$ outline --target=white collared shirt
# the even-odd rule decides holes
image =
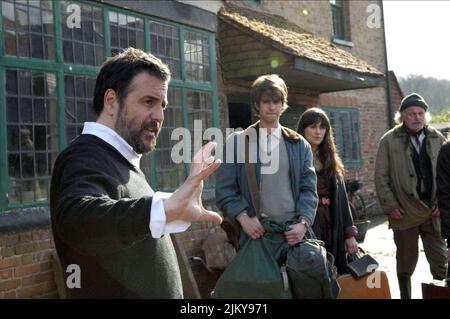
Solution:
[[[269,134],[268,129],[262,128],[259,129],[259,150],[260,152],[264,152],[265,154],[270,153],[276,148],[277,148],[280,142],[282,137],[281,134],[281,126],[278,122],[278,126]]]
[[[422,131],[418,138],[419,139],[419,143],[417,143],[417,141],[415,137],[414,136],[410,136],[410,139],[413,145],[417,152],[417,154],[420,154],[420,149],[422,145],[424,138],[425,140],[425,135],[423,131],[422,129]]]
[[[164,209],[163,200],[170,197],[172,193],[156,192],[153,196],[150,212],[150,222],[149,227],[153,238],[160,238],[164,235],[172,233],[182,232],[186,230],[192,223],[180,220],[176,220],[166,224],[166,214]],[[88,134],[96,136],[104,141],[113,147],[136,168],[139,168],[140,159],[142,155],[135,152],[131,146],[119,135],[112,129],[102,124],[95,122],[85,122],[82,134]]]

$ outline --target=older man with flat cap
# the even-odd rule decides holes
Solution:
[[[376,190],[380,204],[383,210],[389,217],[389,227],[393,229],[395,242],[397,249],[396,257],[398,282],[402,299],[411,299],[411,277],[415,269],[418,259],[418,239],[420,235],[433,278],[440,280],[445,279],[447,267],[447,253],[445,241],[441,238],[440,229],[439,211],[436,198],[436,161],[441,146],[445,141],[444,136],[437,130],[428,124],[431,118],[428,109],[428,105],[423,97],[416,93],[412,93],[404,98],[395,117],[397,125],[383,135],[380,141],[376,160],[375,175]]]

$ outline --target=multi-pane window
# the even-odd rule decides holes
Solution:
[[[356,109],[327,109],[327,114],[328,113],[335,137],[335,141],[340,155],[344,163],[358,163],[361,159],[360,151],[359,126],[359,117]]]
[[[158,57],[164,62],[169,65],[172,74],[172,78],[176,79],[180,79],[180,41],[179,32],[178,28],[168,25],[156,22],[150,22],[151,51],[154,55]]]
[[[21,57],[29,57],[34,58],[55,60],[55,54],[54,27],[52,1],[12,0],[2,1],[2,9],[3,31],[4,37],[3,41],[6,54]]]
[[[208,92],[193,91],[189,90],[187,93],[187,103],[188,119],[189,129],[194,132],[194,120],[200,120],[204,129],[210,127],[212,123],[212,103],[211,94]]]
[[[343,0],[330,0],[331,8],[332,12],[333,28],[333,36],[339,39],[345,39],[345,23],[344,4]]]
[[[184,181],[185,177],[184,165],[180,164],[175,164],[171,157],[172,147],[180,141],[175,140],[171,140],[171,135],[174,129],[183,127],[183,117],[181,95],[181,88],[169,88],[168,93],[168,98],[169,104],[164,113],[164,123],[160,132],[155,153],[157,165],[156,169],[157,183],[156,188],[157,190],[166,191],[175,189]]]
[[[120,52],[123,49],[130,47],[132,47],[140,49],[144,49],[144,28],[143,19],[129,15],[124,14],[111,11],[109,13],[110,34],[111,46],[111,55],[113,56]]]
[[[195,133],[201,137],[204,131],[212,125],[214,87],[211,82],[211,33],[206,32],[172,22],[154,21],[152,17],[126,9],[120,10],[101,1],[53,0],[2,0],[0,10],[0,55],[0,82],[4,84],[0,98],[0,132],[7,142],[4,149],[0,149],[0,162],[6,162],[4,166],[0,165],[0,211],[20,206],[45,205],[49,198],[48,191],[52,167],[58,153],[77,136],[81,134],[85,121],[94,121],[96,117],[92,108],[93,93],[98,67],[110,56],[128,47],[143,49],[147,48],[169,66],[173,78],[168,93],[169,106],[165,111],[165,119],[156,148],[149,159],[140,161],[143,169],[155,184],[155,190],[173,190],[184,181],[190,165],[176,164],[171,157],[172,147],[180,141],[171,141],[171,134],[174,129],[187,126],[193,139]],[[201,126],[194,132],[194,120],[201,120]],[[193,154],[195,145],[188,138],[187,143],[191,143],[190,159]],[[63,131],[66,138],[59,137]],[[145,28],[148,24],[148,37]],[[8,183],[8,190],[3,188]]]
[[[6,69],[6,105],[8,145],[7,149],[9,178],[9,203],[14,204],[34,202],[48,199],[48,189],[51,170],[58,151],[57,117],[56,110],[56,77],[53,73],[23,71],[11,69]]]
[[[97,66],[102,64],[104,60],[104,37],[103,30],[102,9],[97,7],[70,1],[61,1],[60,3],[62,16],[61,23],[63,42],[63,51],[64,61],[79,64],[84,64]],[[79,12],[79,18],[76,17]]]
[[[65,111],[66,133],[67,142],[69,142],[77,136],[81,134],[84,122],[89,121],[95,121],[95,116],[92,108],[93,92],[95,85],[95,80],[94,78],[79,76],[73,76],[65,75],[64,79],[65,83]]]
[[[184,46],[184,50],[186,75],[186,80],[197,81],[210,81],[211,77],[209,50],[209,44],[208,37],[202,34],[195,32],[187,31],[189,32],[185,32]]]
[[[191,133],[191,146],[192,144],[191,158],[198,149],[195,148],[203,146],[201,145],[196,145],[196,140],[195,142],[194,137],[202,137],[204,131],[212,126],[212,102],[211,93],[207,92],[193,91],[189,90],[187,93],[187,103],[188,123],[188,127]],[[215,180],[214,175],[207,179],[206,185],[209,186],[213,185]]]

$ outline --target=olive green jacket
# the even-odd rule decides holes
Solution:
[[[410,137],[403,124],[399,124],[384,134],[380,141],[376,159],[375,172],[375,184],[378,197],[381,207],[386,214],[396,208],[402,209],[405,213],[402,219],[395,219],[389,218],[389,226],[394,230],[401,230],[410,228],[421,224],[431,217],[431,208],[419,199],[416,188],[417,182],[417,178],[412,158],[412,150],[410,146]],[[426,126],[426,149],[432,163],[433,183],[431,203],[436,204],[436,167],[437,157],[441,146],[445,141],[444,136],[438,131],[432,127]]]

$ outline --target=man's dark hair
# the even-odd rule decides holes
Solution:
[[[94,112],[98,115],[102,112],[105,92],[109,89],[113,89],[117,95],[120,103],[125,100],[129,92],[129,87],[134,77],[142,72],[146,72],[150,75],[155,76],[164,81],[170,81],[171,73],[167,65],[151,54],[135,48],[129,48],[117,55],[108,59],[102,66],[97,78],[94,92],[93,105]]]

